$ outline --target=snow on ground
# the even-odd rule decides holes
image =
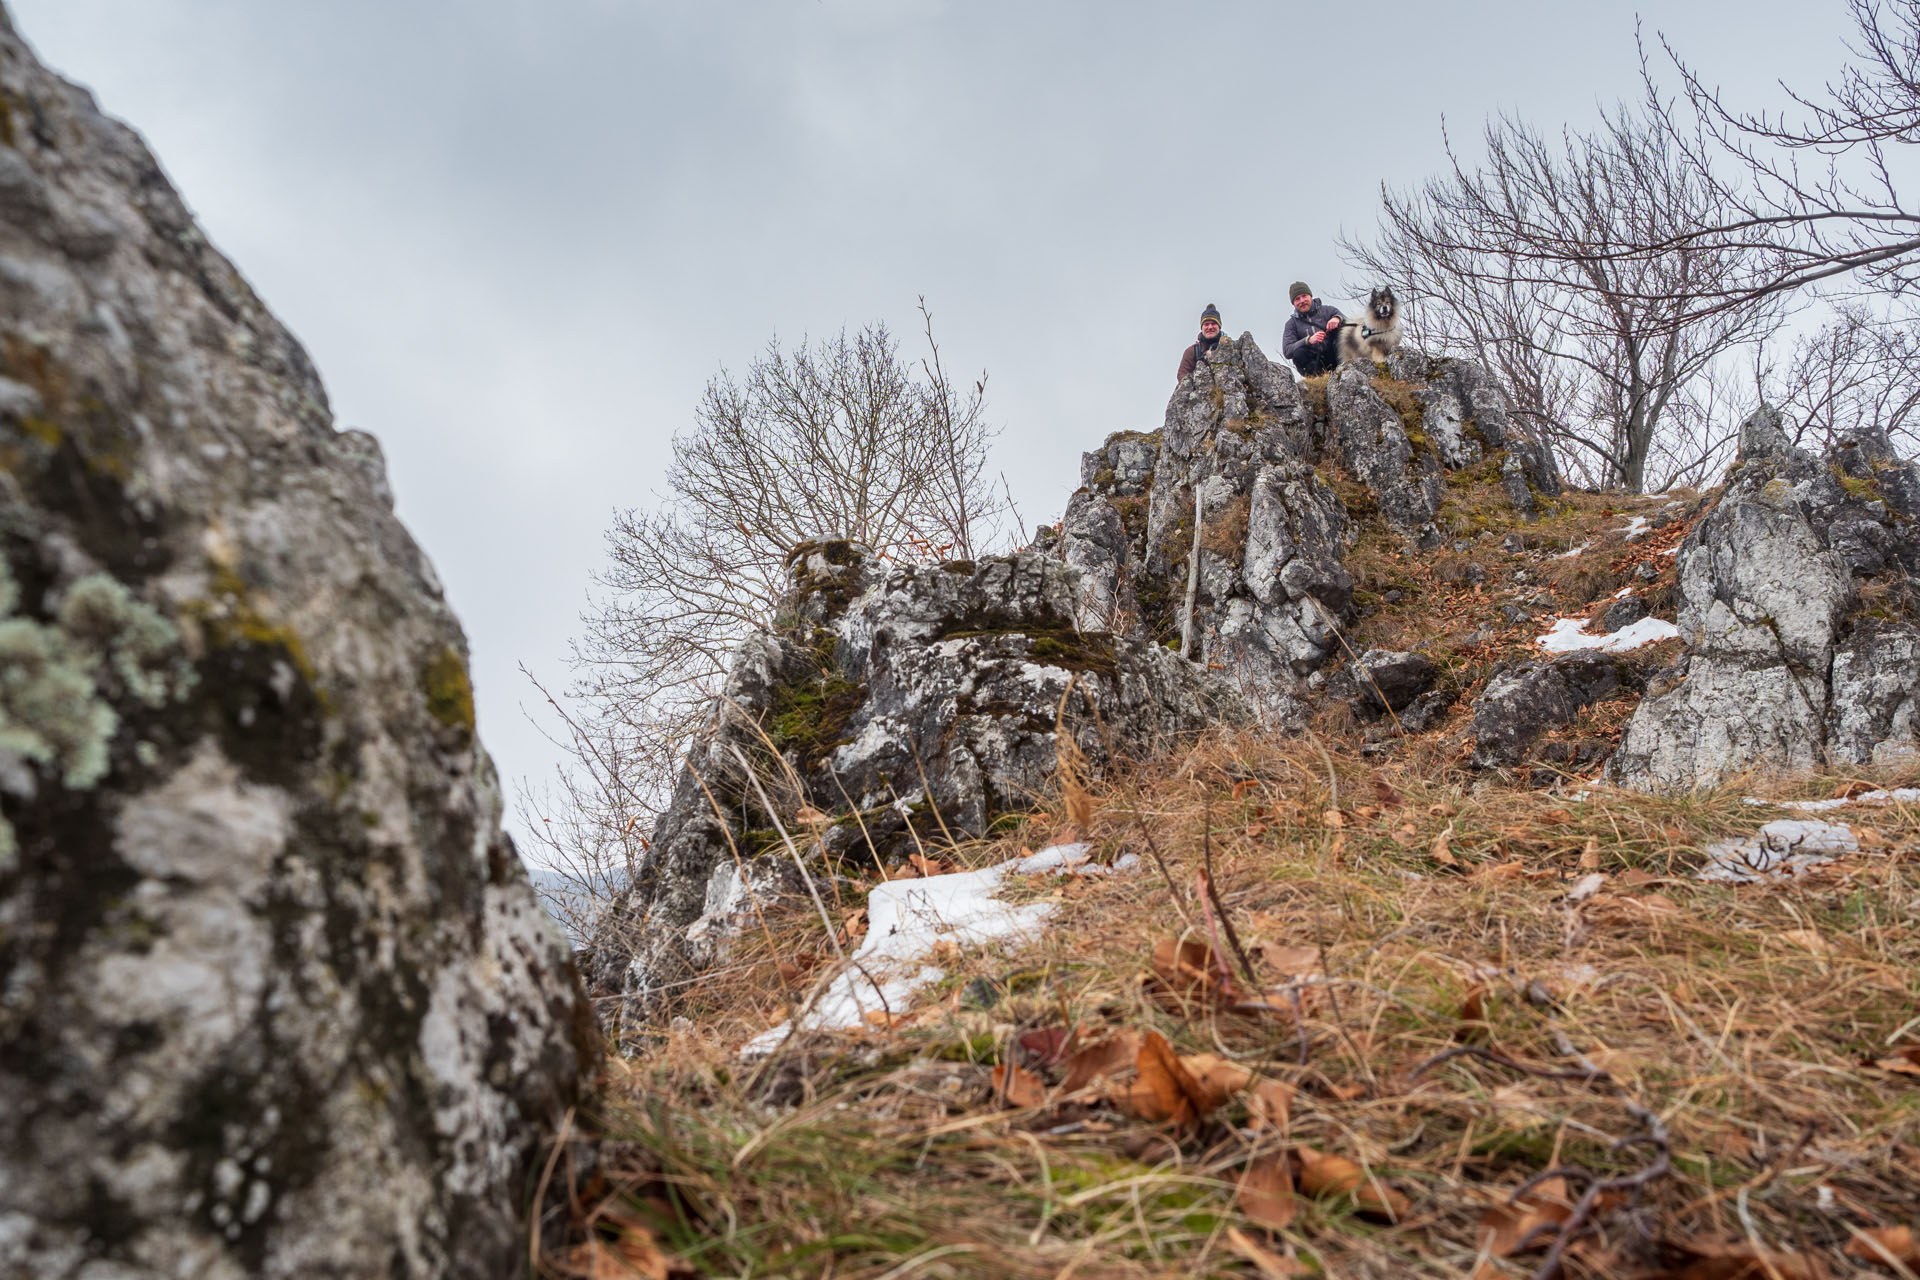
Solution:
[[[1799,801],[1774,801],[1751,797],[1744,797],[1746,804],[1767,805],[1802,812],[1821,812],[1849,805],[1884,806],[1895,804],[1920,804],[1920,788],[1901,788],[1892,790],[1877,790],[1865,792],[1858,796]]]
[[[868,930],[846,966],[801,1014],[801,1030],[861,1027],[870,1012],[901,1014],[908,1008],[915,992],[945,976],[942,969],[926,962],[941,945],[981,946],[1000,940],[1026,940],[1038,936],[1055,910],[1050,903],[1010,904],[995,895],[1010,875],[1066,874],[1097,875],[1126,870],[1139,863],[1136,855],[1126,855],[1109,868],[1091,862],[1091,847],[1084,842],[1050,847],[1032,855],[974,871],[884,883],[871,890],[867,900]],[[790,1035],[790,1023],[782,1023],[750,1041],[741,1052],[750,1056],[770,1052]]]
[[[1697,877],[1708,881],[1747,883],[1788,877],[1832,862],[1836,856],[1859,852],[1859,841],[1848,825],[1801,819],[1780,819],[1766,824],[1750,837],[1713,842],[1705,848],[1708,861]]]
[[[1620,530],[1625,541],[1634,541],[1650,532],[1650,523],[1646,517],[1635,515],[1630,518],[1628,524]]]
[[[1597,635],[1587,632],[1587,619],[1563,616],[1555,619],[1547,633],[1537,639],[1536,643],[1549,653],[1563,653],[1587,649],[1595,649],[1611,653],[1625,652],[1642,646],[1678,636],[1680,631],[1672,622],[1652,617],[1647,617],[1611,633]]]
[[[1571,558],[1579,555],[1588,550],[1591,545],[1590,541],[1583,543],[1565,552],[1557,554],[1554,558]]]

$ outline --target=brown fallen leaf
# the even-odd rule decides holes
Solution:
[[[1225,1234],[1228,1244],[1245,1259],[1252,1264],[1265,1280],[1287,1280],[1311,1274],[1304,1264],[1275,1254],[1238,1229],[1230,1227]]]
[[[1579,869],[1583,872],[1594,872],[1600,870],[1599,843],[1598,837],[1590,836],[1587,840],[1579,861]]]
[[[1155,1031],[1149,1031],[1135,1062],[1141,1081],[1151,1090],[1160,1110],[1175,1124],[1184,1127],[1196,1123],[1200,1117],[1195,1100],[1201,1095],[1201,1087],[1181,1063],[1164,1036]]]
[[[1494,864],[1484,864],[1470,874],[1472,879],[1487,882],[1504,882],[1520,878],[1525,875],[1525,863],[1516,858],[1504,863]]]
[[[1063,1094],[1075,1094],[1103,1077],[1114,1077],[1134,1069],[1141,1046],[1141,1037],[1138,1031],[1128,1028],[1072,1054],[1066,1061],[1066,1075],[1062,1085]]]
[[[583,1280],[668,1280],[678,1271],[673,1261],[659,1246],[654,1232],[640,1217],[616,1201],[607,1201],[594,1212],[593,1221],[611,1224],[618,1232],[611,1241],[595,1233],[583,1244],[570,1251],[569,1264]]]
[[[1898,1049],[1893,1055],[1873,1060],[1867,1064],[1889,1072],[1910,1076],[1920,1077],[1920,1044]]]
[[[1255,1130],[1266,1128],[1283,1133],[1289,1128],[1291,1102],[1295,1089],[1294,1085],[1271,1079],[1259,1081],[1253,1088],[1247,1100],[1250,1127]]]
[[[1564,825],[1574,821],[1574,815],[1568,810],[1562,807],[1554,807],[1543,811],[1539,816],[1540,822],[1551,825]]]
[[[1260,1156],[1248,1164],[1239,1181],[1236,1194],[1237,1206],[1253,1224],[1274,1231],[1284,1230],[1293,1222],[1297,1209],[1290,1163],[1284,1153]]]
[[[1691,1241],[1667,1242],[1669,1246],[1686,1257],[1685,1263],[1647,1275],[1643,1280],[1829,1280],[1830,1273],[1822,1261],[1813,1255],[1759,1249],[1747,1242],[1724,1244]]]
[[[1252,1071],[1238,1064],[1210,1053],[1180,1056],[1179,1062],[1198,1086],[1194,1101],[1197,1112],[1203,1117],[1242,1092],[1252,1080]]]
[[[1076,1034],[1075,1030],[1062,1026],[1036,1028],[1022,1033],[1017,1039],[1018,1046],[1030,1055],[1030,1059],[1035,1065],[1049,1067],[1059,1064]]]
[[[1566,1222],[1571,1215],[1572,1206],[1565,1180],[1557,1176],[1542,1183],[1517,1200],[1511,1200],[1488,1209],[1481,1217],[1480,1247],[1495,1256],[1506,1257],[1523,1248],[1545,1248],[1556,1234],[1546,1228]]]
[[[1300,1146],[1295,1153],[1301,1162],[1299,1188],[1316,1198],[1351,1194],[1359,1212],[1396,1222],[1406,1215],[1410,1207],[1408,1198],[1376,1177],[1372,1177],[1359,1165],[1343,1157]]]
[[[1343,813],[1337,809],[1329,809],[1324,811],[1321,818],[1323,826],[1329,829],[1342,829],[1346,824],[1346,819]]]
[[[1487,990],[1485,986],[1477,984],[1470,989],[1464,999],[1459,1014],[1459,1024],[1454,1033],[1454,1039],[1462,1042],[1483,1040],[1488,1037],[1491,1028],[1486,1016]]]
[[[1321,961],[1320,951],[1317,947],[1302,945],[1283,946],[1262,942],[1255,944],[1252,950],[1262,969],[1269,970],[1282,979],[1297,979],[1311,975],[1319,969]]]
[[[1430,847],[1431,857],[1440,864],[1451,867],[1460,865],[1450,849],[1450,842],[1454,829],[1454,825],[1450,824],[1436,836]]]
[[[1181,940],[1168,938],[1155,945],[1152,961],[1153,973],[1171,993],[1190,999],[1219,1000],[1225,997],[1219,963],[1212,949],[1207,943],[1193,939]]]
[[[1046,1090],[1042,1080],[1012,1062],[996,1065],[991,1073],[995,1095],[1012,1107],[1024,1109],[1042,1105],[1045,1100]]]
[[[1897,1226],[1860,1229],[1844,1249],[1845,1255],[1886,1266],[1890,1259],[1911,1270],[1920,1270],[1920,1240],[1911,1226]]]

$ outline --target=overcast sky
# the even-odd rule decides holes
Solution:
[[[143,133],[206,228],[318,361],[340,421],[382,439],[402,515],[435,562],[471,639],[482,732],[511,790],[550,773],[558,757],[522,712],[539,704],[519,664],[559,685],[612,510],[648,502],[704,383],[723,363],[739,369],[775,334],[788,341],[881,320],[910,334],[917,294],[927,295],[949,366],[988,370],[999,458],[1029,524],[1057,517],[1077,479],[1077,455],[1114,430],[1158,427],[1178,357],[1207,301],[1276,355],[1288,281],[1303,277],[1333,302],[1350,300],[1333,240],[1372,225],[1379,184],[1415,182],[1441,163],[1441,116],[1461,139],[1502,109],[1544,126],[1577,123],[1638,88],[1633,7],[1494,0],[1421,4],[928,0],[5,0],[39,54]],[[1776,102],[1778,77],[1812,86],[1841,65],[1845,15],[1840,0],[1665,3],[1645,16],[1740,102]]]

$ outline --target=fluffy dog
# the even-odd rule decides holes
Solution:
[[[1391,288],[1372,289],[1366,309],[1357,320],[1350,320],[1338,329],[1340,359],[1342,363],[1363,358],[1381,362],[1400,346],[1403,335],[1399,305]]]

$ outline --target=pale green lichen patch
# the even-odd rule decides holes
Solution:
[[[75,790],[89,789],[109,771],[109,743],[121,722],[109,699],[120,693],[152,708],[186,694],[194,681],[174,625],[108,575],[94,573],[76,582],[61,599],[52,624],[13,615],[20,602],[18,588],[4,564],[0,562],[0,752],[56,772],[63,786]],[[15,840],[12,828],[0,820],[0,868],[15,855]]]

